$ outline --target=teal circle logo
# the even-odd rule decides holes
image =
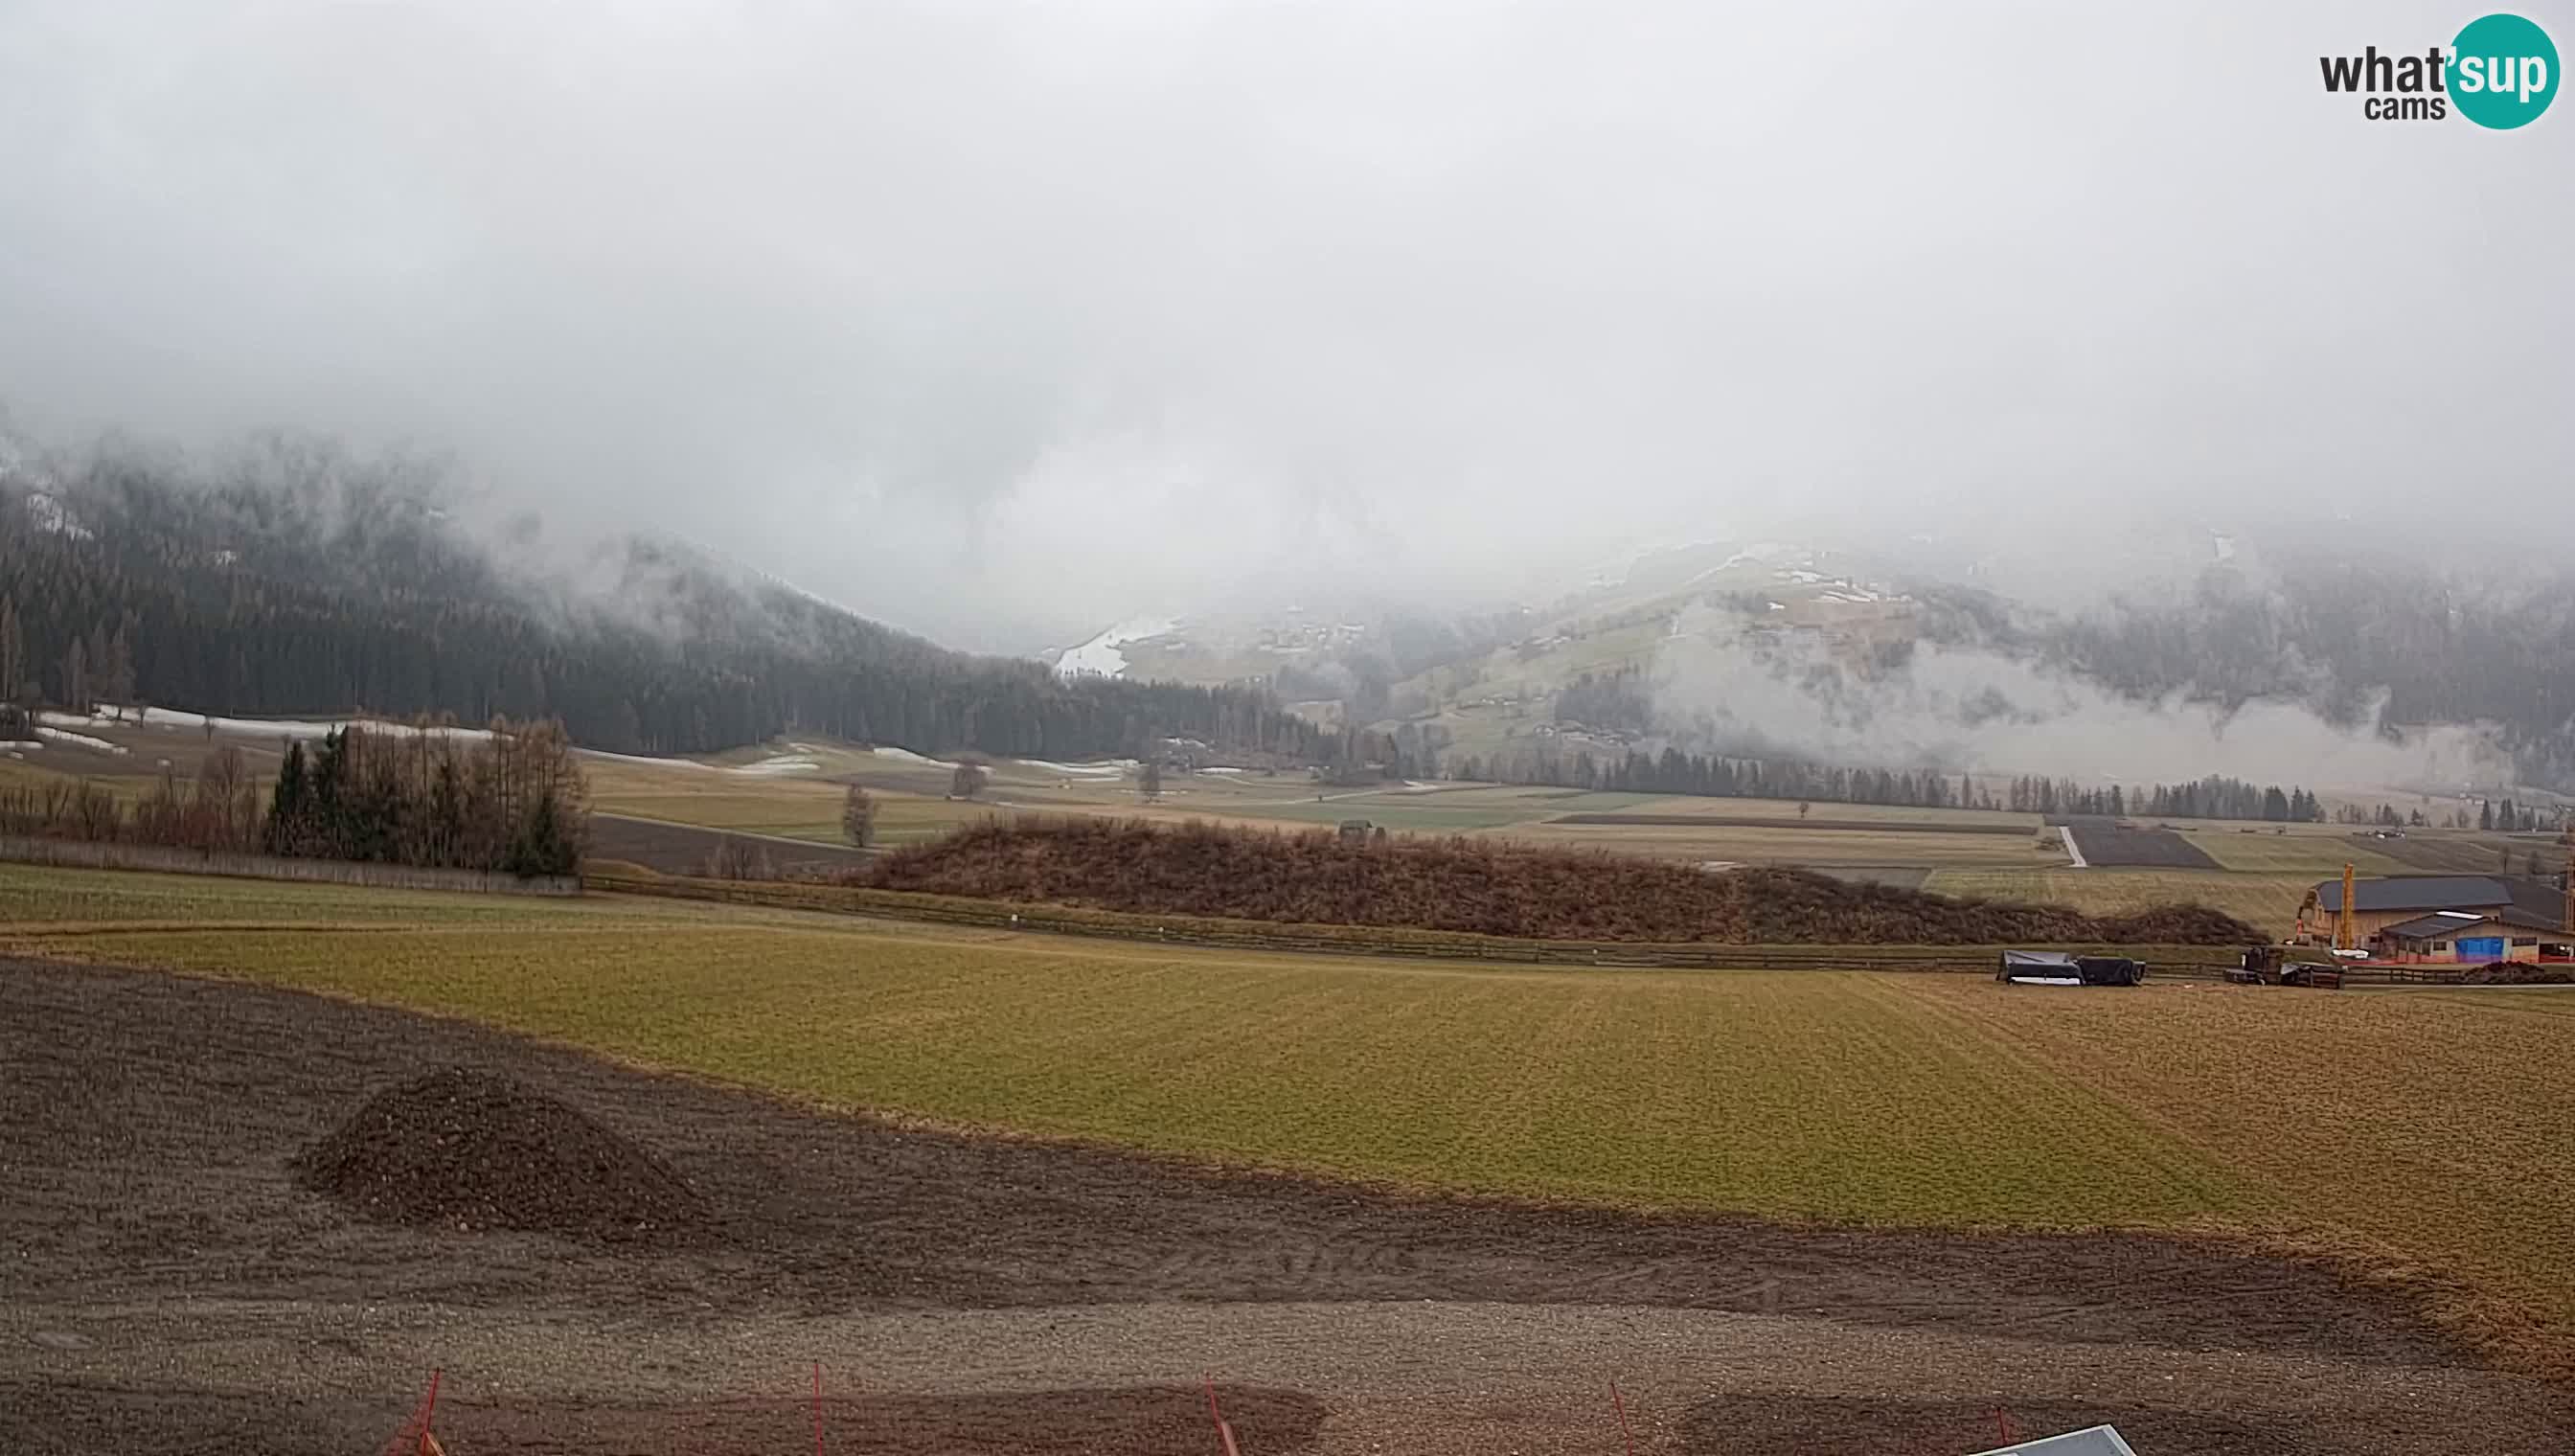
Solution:
[[[2518,15],[2497,13],[2472,21],[2456,36],[2447,85],[2452,102],[2463,116],[2482,127],[2511,130],[2528,124],[2546,111],[2559,85],[2558,52],[2544,30],[2534,22]]]

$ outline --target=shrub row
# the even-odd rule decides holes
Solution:
[[[1329,831],[1292,832],[1198,824],[1166,828],[1138,821],[1078,818],[984,823],[888,855],[858,875],[868,888],[1129,913],[1427,931],[1511,939],[1598,942],[1956,946],[2010,943],[2245,944],[2263,939],[2256,929],[2206,906],[2173,904],[2122,915],[2093,916],[2068,908],[1951,897],[1786,868],[1746,868],[1717,872],[1641,857],[1460,838],[1348,841]]]

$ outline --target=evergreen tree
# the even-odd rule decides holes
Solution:
[[[18,702],[24,690],[24,666],[25,644],[13,594],[0,594],[0,705]]]
[[[89,706],[89,668],[85,645],[75,637],[64,650],[62,680],[63,703],[66,709],[74,713],[87,713]]]
[[[279,855],[291,855],[301,853],[308,837],[310,794],[307,760],[301,741],[289,742],[275,787],[263,837],[266,852]]]
[[[132,705],[136,697],[136,672],[126,628],[119,626],[106,642],[104,659],[97,668],[97,694],[107,702],[122,707]]]

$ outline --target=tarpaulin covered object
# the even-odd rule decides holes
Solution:
[[[2078,956],[2065,952],[2018,950],[2003,950],[1998,959],[1997,980],[2018,984],[2059,985],[2133,985],[2142,981],[2146,972],[2143,963],[2129,958],[2110,956]]]

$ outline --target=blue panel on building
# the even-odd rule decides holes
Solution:
[[[2462,960],[2480,959],[2499,960],[2505,958],[2506,946],[2503,937],[2473,937],[2459,939],[2455,942],[2457,957]]]

